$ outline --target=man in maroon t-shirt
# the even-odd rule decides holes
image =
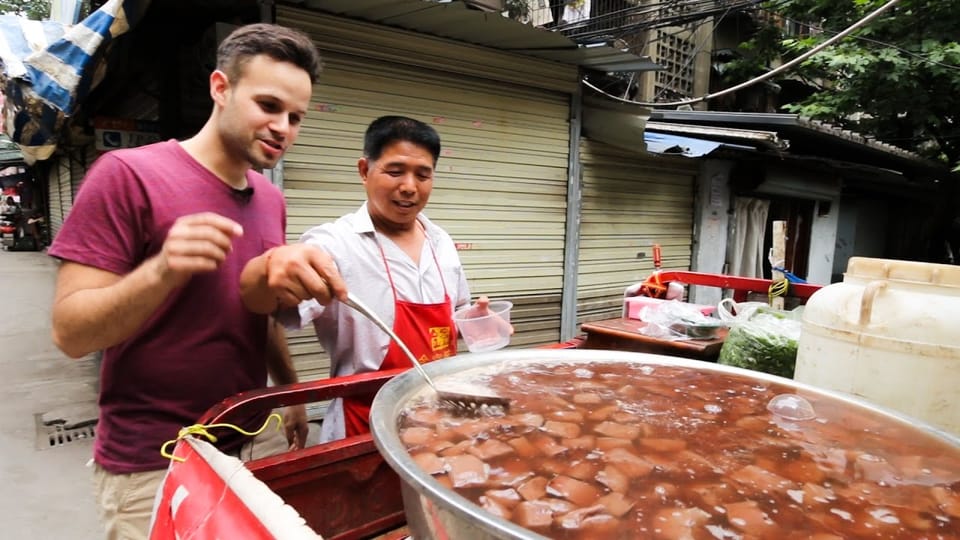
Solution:
[[[159,454],[163,442],[176,438],[179,428],[193,424],[210,406],[238,392],[265,386],[268,374],[280,385],[297,381],[283,333],[270,318],[246,311],[238,294],[239,276],[246,262],[270,248],[284,244],[286,218],[282,193],[252,168],[273,168],[296,138],[320,70],[320,56],[308,35],[275,25],[256,24],[236,29],[219,47],[217,68],[209,78],[214,107],[201,132],[183,142],[171,141],[105,154],[89,170],[72,210],[49,252],[61,260],[53,309],[53,337],[57,346],[73,358],[104,349],[101,371],[100,413],[95,448],[95,482],[100,512],[110,538],[147,538],[154,496],[169,462]],[[289,446],[302,446],[308,429],[303,406],[284,411]],[[267,412],[242,426],[257,429]]]

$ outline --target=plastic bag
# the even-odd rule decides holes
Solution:
[[[703,315],[700,306],[678,301],[667,301],[654,306],[645,307],[641,312],[641,319],[647,324],[638,330],[641,334],[661,339],[673,340],[710,339],[715,337],[717,331],[723,324],[716,319]]]
[[[736,302],[731,298],[725,298],[719,302],[717,312],[718,318],[729,326],[733,326],[733,323],[746,321],[759,309],[763,309],[770,310],[769,305],[763,302]]]
[[[790,311],[775,310],[761,303],[746,303],[759,305],[737,304],[736,315],[730,320],[731,313],[722,301],[718,307],[722,318],[726,316],[731,327],[720,352],[718,363],[763,372],[788,378],[793,377],[801,328],[801,308]]]

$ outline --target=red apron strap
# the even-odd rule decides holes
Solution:
[[[422,364],[455,355],[457,351],[457,337],[456,328],[452,318],[452,308],[440,265],[433,248],[425,234],[425,238],[429,246],[444,289],[443,303],[417,303],[400,300],[381,243],[377,241],[394,297],[395,311],[393,329]],[[343,399],[344,417],[347,437],[369,432],[369,413],[373,395]],[[389,347],[378,371],[400,368],[412,368],[411,363],[399,346],[391,340]]]

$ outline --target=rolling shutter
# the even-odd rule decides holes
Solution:
[[[70,163],[71,177],[71,185],[72,195],[75,197],[84,179],[86,174],[93,162],[100,154],[92,144],[74,149],[74,154],[77,159],[71,159]]]
[[[288,239],[295,242],[306,229],[354,211],[366,197],[356,169],[366,125],[378,116],[389,114],[408,115],[436,127],[444,145],[438,164],[434,190],[425,213],[448,232],[458,244],[473,296],[485,295],[513,301],[514,347],[558,341],[559,336],[569,144],[569,98],[577,83],[577,69],[567,66],[280,6],[277,17],[280,24],[305,30],[316,40],[324,58],[324,69],[299,138],[284,160],[283,185],[288,207]],[[328,364],[310,330],[292,334],[289,343],[302,380],[326,377]]]
[[[582,175],[582,214],[577,295],[578,323],[620,316],[624,289],[629,285],[646,279],[653,270],[652,247],[656,242],[662,246],[663,269],[689,270],[691,262],[694,206],[694,185],[699,163],[691,159],[655,156],[651,154],[628,152],[585,138],[581,145]]]
[[[73,200],[69,162],[66,156],[60,155],[52,159],[47,181],[50,230],[51,241],[57,235],[70,208]]]
[[[70,149],[59,153],[55,157],[51,158],[47,184],[49,213],[50,235],[51,241],[57,234],[71,209],[78,190],[89,167],[98,154],[92,145]]]

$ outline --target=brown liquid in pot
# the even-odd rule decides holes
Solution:
[[[795,392],[792,388],[734,375],[675,367],[600,362],[525,366],[521,370],[493,375],[482,382],[512,402],[509,416],[473,419],[453,417],[427,403],[413,405],[400,417],[400,436],[413,458],[441,483],[495,514],[548,537],[562,539],[616,539],[639,538],[740,539],[926,538],[960,539],[960,451],[922,431],[875,412],[815,393],[803,394],[817,412],[814,420],[792,421],[769,412],[766,406],[775,395]]]

